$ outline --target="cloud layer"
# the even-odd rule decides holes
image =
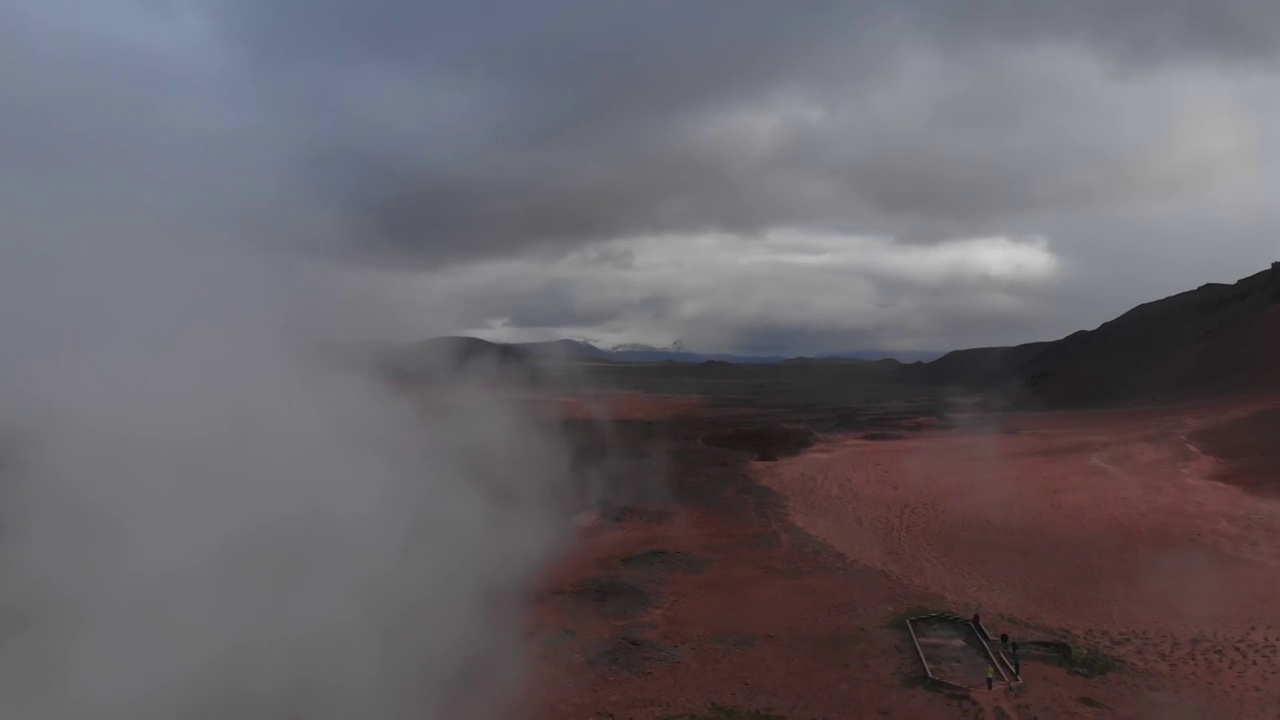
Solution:
[[[827,345],[852,327],[881,327],[880,302],[913,309],[906,326],[958,328],[945,334],[903,329],[848,336],[843,344],[915,342],[931,348],[1042,337],[1092,325],[1140,301],[1212,280],[1233,280],[1273,260],[1277,211],[1268,198],[1280,180],[1280,7],[1265,0],[1105,3],[948,2],[916,0],[900,3],[647,2],[606,6],[574,0],[544,3],[299,0],[154,3],[106,10],[85,0],[8,0],[5,93],[16,109],[0,140],[12,162],[0,175],[20,222],[136,223],[143,212],[153,235],[199,226],[203,232],[333,250],[370,267],[432,271],[464,264],[466,277],[486,277],[483,265],[521,258],[524,274],[547,286],[584,253],[665,247],[671,263],[717,236],[721,261],[686,266],[686,280],[647,288],[641,275],[621,274],[611,286],[633,287],[638,305],[619,302],[617,292],[567,303],[601,283],[587,280],[538,296],[539,304],[493,308],[473,329],[504,320],[553,333],[583,326],[602,334],[681,334],[699,349],[744,349],[778,341],[775,319],[758,313],[696,315],[697,302],[674,295],[677,288],[730,282],[738,252],[760,258],[781,232],[823,242],[880,237],[903,259],[917,258],[911,247],[953,247],[965,238],[1043,238],[1062,269],[1012,294],[1027,299],[1057,293],[1042,314],[993,333],[994,316],[966,332],[940,312],[962,305],[976,318],[990,308],[987,290],[954,296],[936,307],[910,283],[886,282],[864,265],[848,268],[848,287],[875,284],[876,300],[848,292],[823,301],[844,306],[846,321],[795,328],[795,342]],[[822,279],[782,263],[769,297],[803,295]],[[603,307],[588,326],[569,306]],[[508,296],[499,288],[467,287],[466,296]],[[649,318],[628,330],[625,318]]]
[[[1063,269],[1043,238],[971,238],[930,245],[902,245],[886,238],[841,236],[779,231],[751,241],[729,235],[663,236],[594,244],[555,260],[525,258],[467,264],[438,274],[404,275],[396,295],[405,306],[452,307],[454,326],[480,328],[479,335],[495,340],[534,340],[553,332],[591,339],[605,345],[634,340],[664,345],[682,337],[697,337],[701,343],[766,354],[801,346],[812,352],[835,352],[851,346],[909,350],[939,342],[993,341],[1009,330],[1032,324],[1046,312],[1043,287],[1056,279]]]

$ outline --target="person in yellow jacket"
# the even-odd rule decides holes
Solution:
[[[986,679],[988,690],[992,690],[993,688],[995,673],[994,667],[989,664],[986,669]]]

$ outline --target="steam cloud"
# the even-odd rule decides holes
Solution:
[[[85,241],[0,239],[0,480],[0,716],[10,718],[378,720],[493,717],[519,676],[521,604],[531,579],[560,546],[568,525],[571,452],[557,430],[482,378],[461,379],[423,404],[388,388],[364,364],[334,361],[316,348],[355,338],[348,298],[328,296],[324,275],[289,260],[217,245],[100,239]]]

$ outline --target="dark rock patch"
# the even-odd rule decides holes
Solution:
[[[622,627],[621,631],[622,637],[640,637],[648,633],[655,632],[658,628],[657,623],[647,622],[637,622],[635,623],[629,623]]]
[[[620,559],[620,563],[626,568],[636,570],[644,570],[668,573],[676,573],[699,574],[706,568],[708,561],[683,552],[658,549],[629,556]]]
[[[749,635],[717,635],[708,639],[708,644],[716,647],[728,649],[750,649],[756,647],[758,641],[757,637]]]
[[[570,642],[577,638],[577,632],[571,628],[558,631],[547,631],[533,634],[529,637],[539,644],[546,646],[559,646]]]
[[[601,670],[618,674],[637,675],[648,674],[655,665],[681,661],[681,653],[677,648],[665,645],[634,635],[626,635],[606,645],[589,659],[590,665]]]
[[[905,435],[899,433],[887,432],[869,432],[862,435],[862,439],[873,441],[889,441],[905,439]]]
[[[726,432],[705,436],[702,441],[710,446],[753,454],[758,460],[772,461],[780,458],[796,456],[813,445],[815,441],[815,435],[809,428],[787,425],[772,425],[763,427],[733,429]]]
[[[929,429],[948,429],[953,425],[941,410],[930,407],[919,407],[896,412],[871,412],[863,411],[838,413],[833,419],[830,429],[850,432],[881,433],[899,433],[918,432]]]
[[[633,617],[645,613],[654,605],[654,599],[652,594],[633,584],[615,578],[590,579],[567,591],[575,600],[580,608],[590,608],[608,617],[615,618]]]
[[[652,525],[661,525],[670,520],[673,512],[669,509],[658,507],[648,507],[632,505],[625,505],[619,506],[603,502],[599,510],[601,519],[610,523],[634,523]]]

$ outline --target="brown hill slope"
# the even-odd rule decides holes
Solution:
[[[913,381],[939,384],[976,385],[1004,382],[1016,373],[1023,364],[1045,350],[1052,342],[1036,342],[1010,347],[993,347],[975,348],[952,351],[933,361],[925,363],[916,363],[904,367],[905,374]]]
[[[1098,405],[1122,401],[1166,398],[1223,391],[1280,390],[1280,263],[1273,263],[1271,268],[1231,284],[1212,284],[1139,306],[1093,330],[1083,330],[1056,341],[954,351],[932,362],[903,366],[904,375],[913,381],[972,387],[1002,388],[1019,405],[1060,407]]]

